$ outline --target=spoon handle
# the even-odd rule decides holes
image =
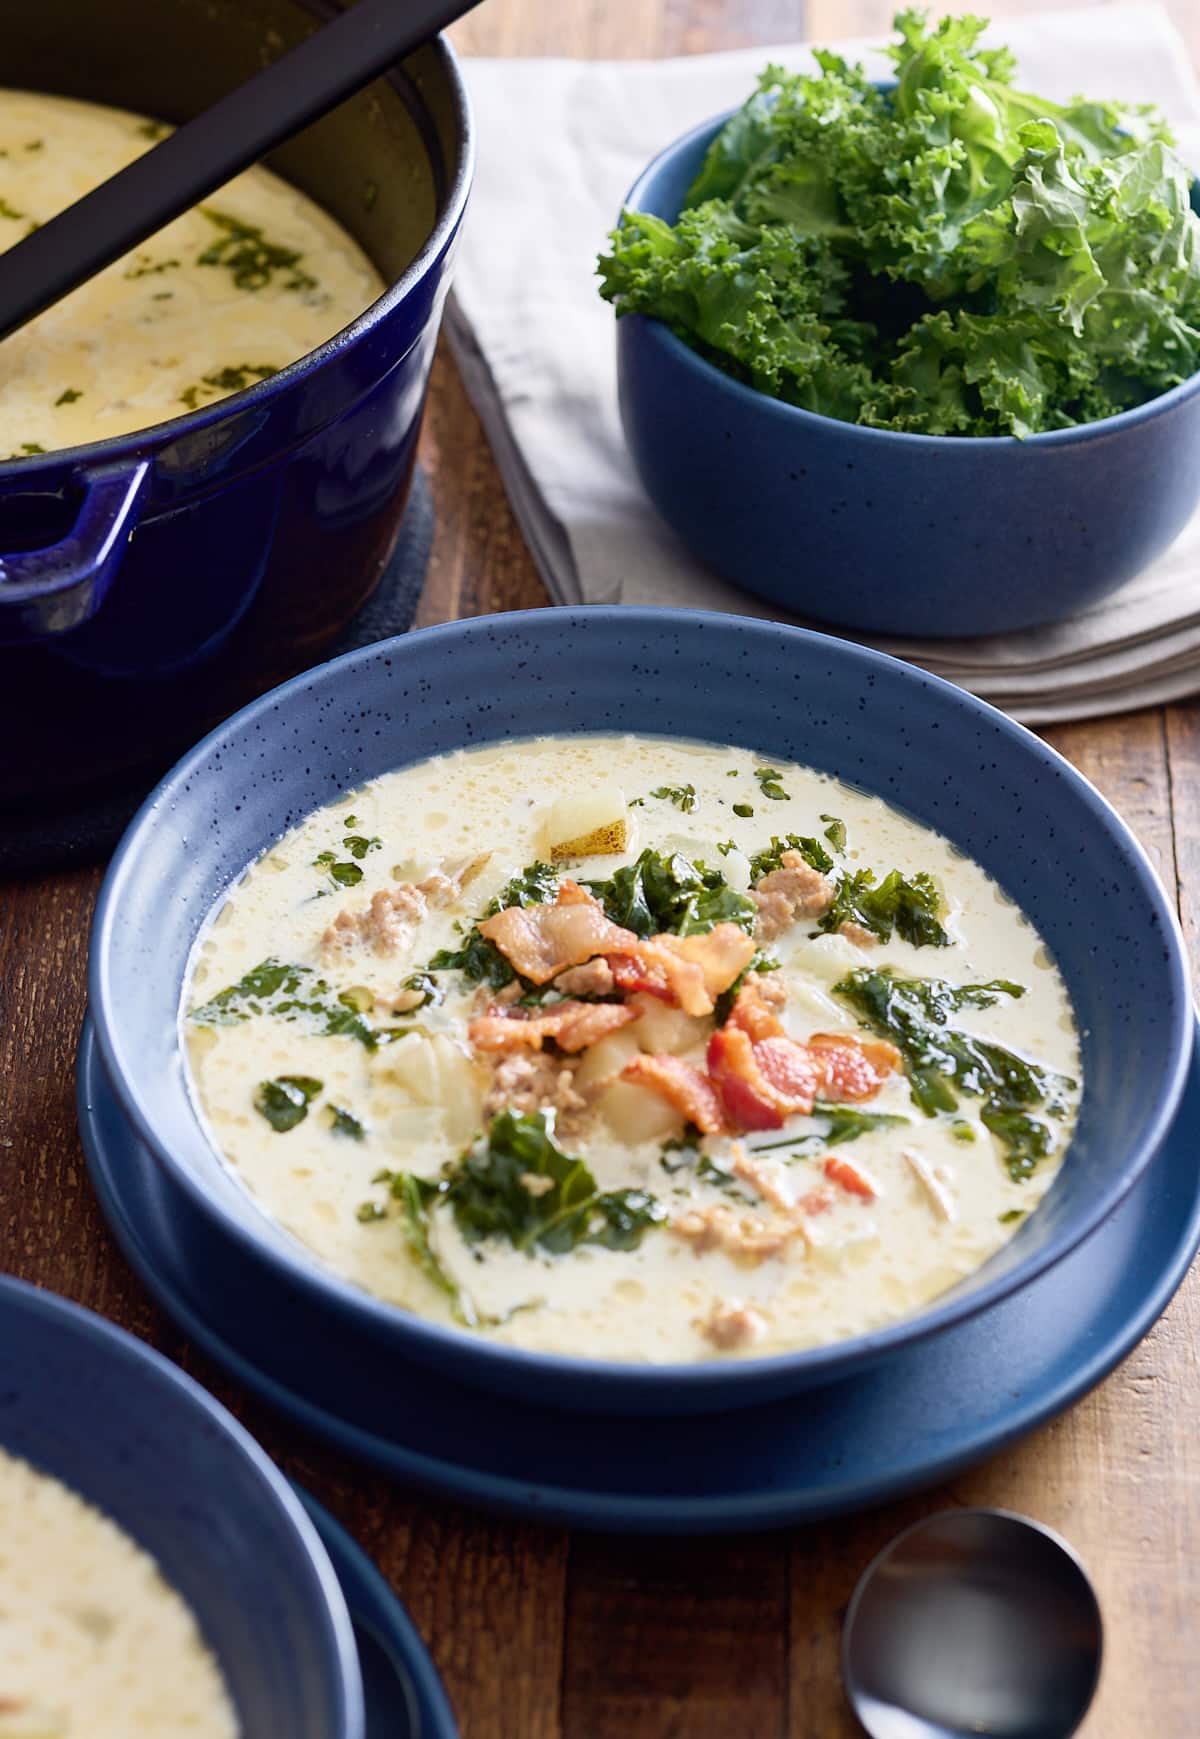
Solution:
[[[285,55],[224,96],[139,158],[0,255],[0,340],[224,184],[311,121],[322,115],[475,5],[478,0],[358,0]]]

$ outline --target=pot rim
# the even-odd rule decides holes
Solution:
[[[704,357],[656,316],[618,313],[617,320],[636,318],[677,363],[729,395],[750,413],[771,416],[783,427],[835,430],[864,444],[875,443],[882,453],[884,444],[904,443],[912,447],[969,453],[982,451],[1018,453],[1033,448],[1065,446],[1116,435],[1172,410],[1200,393],[1200,370],[1152,398],[1113,415],[1061,429],[1045,430],[1025,436],[936,435],[880,428],[831,417],[771,396],[741,381]],[[654,177],[691,147],[709,142],[738,109],[738,105],[696,125],[661,149],[639,173],[622,202],[620,223],[627,212],[649,209],[636,203]],[[1200,188],[1200,178],[1192,181],[1194,198]]]
[[[440,34],[427,45],[438,57],[450,91],[461,150],[459,163],[444,192],[433,228],[400,276],[386,285],[382,294],[339,331],[268,378],[203,406],[129,432],[32,456],[0,460],[0,490],[17,479],[43,479],[47,471],[149,450],[214,426],[230,414],[266,404],[289,389],[305,373],[350,347],[398,306],[444,254],[460,224],[474,176],[476,153],[476,132],[473,112],[458,56],[447,38]]]

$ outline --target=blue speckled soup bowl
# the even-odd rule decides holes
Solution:
[[[1161,1144],[1183,1088],[1193,1021],[1184,955],[1174,915],[1139,845],[1102,798],[1057,754],[992,708],[915,668],[839,640],[775,624],[701,613],[617,608],[537,611],[449,624],[356,652],[297,678],[243,710],[191,751],[148,800],[118,848],[102,892],[91,942],[90,997],[100,1062],[128,1124],[169,1181],[173,1214],[216,1284],[236,1292],[246,1312],[266,1313],[327,1372],[354,1369],[357,1387],[387,1391],[393,1356],[420,1360],[466,1383],[538,1398],[544,1404],[632,1413],[715,1409],[752,1402],[831,1378],[984,1309],[1046,1269],[1086,1237],[1120,1201]],[[547,732],[630,731],[733,743],[813,765],[878,794],[945,835],[980,863],[1031,916],[1062,967],[1081,1027],[1086,1088],[1076,1138],[1047,1200],[992,1262],[919,1314],[850,1341],[769,1358],[668,1367],[609,1363],[523,1352],[407,1314],[338,1279],[259,1212],[208,1143],[187,1094],[178,1028],[181,987],[192,943],[214,904],[255,856],[314,808],[393,767],[459,747]]]
[[[351,1620],[332,1564],[304,1508],[280,1473],[233,1417],[188,1376],[134,1337],[65,1300],[5,1276],[0,1279],[0,1446],[64,1483],[114,1520],[150,1554],[190,1607],[223,1672],[246,1739],[365,1739],[363,1688]]]
[[[634,465],[654,505],[693,553],[729,581],[789,611],[859,631],[939,637],[1004,633],[1063,619],[1098,601],[1138,573],[1172,543],[1200,502],[1200,374],[1136,409],[1093,423],[1024,439],[914,435],[849,424],[770,398],[719,369],[656,319],[627,314],[616,322],[620,413]],[[630,189],[625,206],[674,221],[710,142],[729,116],[723,115],[685,135],[657,156]]]

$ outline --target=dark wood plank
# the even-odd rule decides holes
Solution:
[[[627,1739],[634,1734],[654,1739],[722,1739],[734,1735],[784,1739],[786,1733],[787,1611],[786,1541],[779,1536],[687,1541],[675,1538],[628,1540],[576,1535],[571,1550],[563,1708],[564,1734],[582,1739]]]

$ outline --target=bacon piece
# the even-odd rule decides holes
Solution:
[[[730,987],[748,964],[754,953],[754,942],[738,926],[724,921],[708,932],[681,937],[668,934],[657,935],[607,957],[617,988],[627,992],[642,991],[676,1004],[688,1015],[703,1016],[712,1013],[716,997]]]
[[[583,964],[599,954],[622,953],[639,948],[635,934],[609,921],[599,901],[568,878],[562,882],[555,902],[524,907],[508,907],[477,926],[523,977],[536,985],[544,984],[568,967]]]
[[[539,1051],[545,1039],[554,1038],[562,1050],[570,1053],[579,1052],[640,1017],[640,1011],[621,1004],[589,1003],[566,1000],[539,1014],[529,1015],[517,1008],[498,1013],[495,1007],[469,1024],[468,1035],[475,1048],[481,1052],[502,1053],[528,1048]]]
[[[852,1163],[838,1156],[830,1155],[824,1161],[823,1169],[825,1176],[849,1193],[868,1201],[874,1200],[878,1193],[872,1182]]]
[[[683,1117],[704,1134],[720,1134],[725,1128],[720,1101],[711,1081],[700,1069],[675,1056],[664,1054],[644,1054],[635,1057],[624,1067],[621,1078],[644,1086],[656,1092],[679,1110]]]
[[[785,1036],[771,1036],[754,1043],[742,1027],[728,1025],[711,1035],[707,1053],[707,1067],[716,1085],[730,1123],[744,1130],[780,1128],[788,1115],[811,1111],[821,1076],[804,1046]]]
[[[775,996],[764,996],[762,986],[753,980],[742,987],[734,1003],[726,1024],[738,1027],[745,1032],[753,1041],[785,1035],[785,1029],[770,1006]]]
[[[839,1101],[863,1101],[874,1096],[892,1071],[900,1065],[900,1052],[886,1040],[863,1038],[848,1034],[835,1035],[819,1033],[808,1039],[808,1050],[812,1052],[819,1071],[818,1091],[831,1099]]]

